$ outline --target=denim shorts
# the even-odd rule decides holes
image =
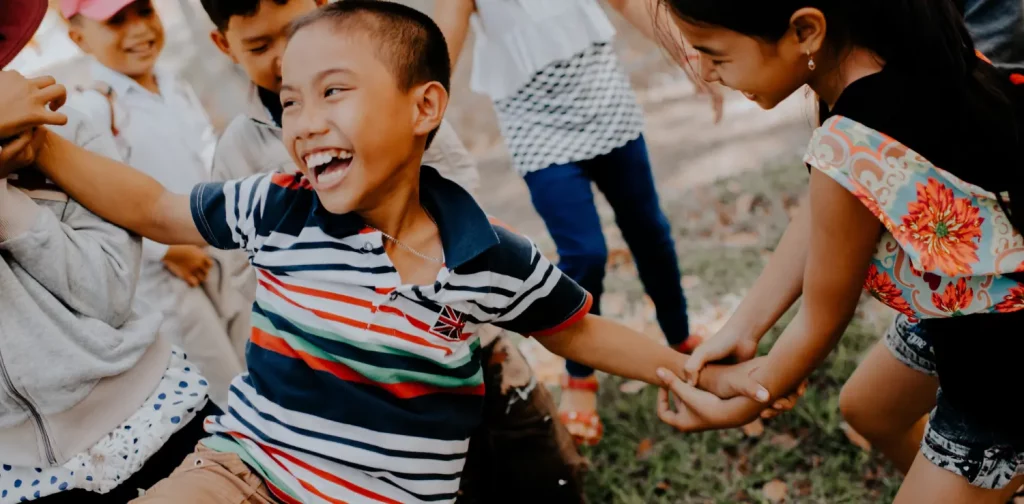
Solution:
[[[977,421],[952,406],[939,388],[936,407],[932,410],[921,447],[922,453],[933,464],[964,478],[973,486],[988,489],[1003,489],[1017,476],[1024,474],[1024,442],[1018,432],[1001,432]],[[933,335],[918,324],[911,322],[903,315],[899,315],[885,336],[885,345],[898,360],[916,371],[938,377],[934,348],[931,341]]]

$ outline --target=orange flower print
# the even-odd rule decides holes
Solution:
[[[1000,313],[1010,313],[1024,310],[1024,285],[1019,285],[1011,289],[1009,294],[1005,296],[1004,301],[996,305],[995,310]]]
[[[953,317],[964,315],[963,310],[967,308],[972,302],[974,293],[973,289],[967,286],[967,282],[965,278],[961,278],[955,283],[949,283],[942,295],[936,293],[932,295],[932,302],[938,309],[949,314]]]
[[[857,184],[852,192],[870,212],[878,218],[886,229],[893,233],[899,232],[899,228],[894,223],[878,204],[877,201],[869,191]]]
[[[884,304],[913,319],[917,315],[907,301],[902,295],[902,292],[885,271],[881,271],[873,263],[869,268],[866,282],[864,288],[874,297]]]
[[[908,240],[921,255],[922,266],[929,271],[933,271],[937,268],[947,276],[969,275],[972,271],[970,265],[979,261],[977,253],[978,245],[976,241],[981,239],[981,228],[984,218],[980,217],[980,209],[973,206],[968,198],[955,198],[953,191],[936,180],[930,178],[927,185],[917,183],[917,200],[908,205],[909,214],[903,217],[901,231],[904,239]]]

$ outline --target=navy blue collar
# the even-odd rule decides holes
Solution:
[[[441,176],[436,169],[424,165],[421,170],[420,185],[420,199],[422,204],[434,219],[438,226],[444,252],[446,266],[453,270],[467,263],[498,244],[499,240],[487,216],[474,199],[467,191],[456,183]],[[362,218],[353,213],[341,215],[332,214],[323,207],[314,191],[314,207],[313,212],[318,226],[325,232],[333,236],[343,238],[360,232],[365,226]]]

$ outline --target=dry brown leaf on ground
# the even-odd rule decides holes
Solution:
[[[796,495],[802,497],[806,497],[811,495],[813,491],[813,486],[811,480],[801,480],[795,483],[794,487]]]
[[[681,284],[684,290],[690,290],[695,288],[701,285],[702,281],[700,277],[692,275],[684,275],[682,278]]]
[[[649,438],[643,438],[638,444],[636,451],[636,459],[639,461],[644,461],[648,460],[651,456],[653,452],[654,445],[653,441]]]
[[[656,491],[663,492],[667,492],[670,488],[670,482],[667,480],[662,480],[655,486],[656,490]]]
[[[621,384],[619,387],[620,392],[629,395],[635,395],[645,389],[649,385],[645,382],[636,380],[630,380]]]
[[[772,445],[778,447],[783,450],[788,451],[797,447],[800,443],[800,441],[792,435],[783,433],[772,436],[769,442]]]
[[[628,248],[611,249],[608,254],[607,265],[613,267],[633,262],[633,256]]]
[[[754,438],[762,436],[764,434],[765,428],[763,422],[759,419],[758,419],[748,424],[743,426],[742,429],[743,433],[748,437]]]
[[[780,503],[785,501],[788,493],[788,487],[785,482],[778,480],[772,480],[764,485],[762,492],[765,498],[772,503]]]
[[[866,451],[872,451],[871,443],[864,437],[853,429],[850,425],[845,422],[843,422],[840,426],[847,438],[856,446]]]

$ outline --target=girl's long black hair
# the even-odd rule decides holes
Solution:
[[[838,53],[856,46],[873,51],[886,63],[921,76],[923,85],[938,87],[953,105],[969,111],[971,116],[1004,122],[1004,126],[1015,133],[1019,155],[1024,157],[1020,131],[1024,121],[1024,93],[1011,84],[1008,76],[980,59],[963,19],[963,0],[660,0],[673,15],[692,24],[721,27],[767,41],[777,41],[789,30],[791,17],[797,10],[807,7],[819,9],[825,16],[827,25],[827,48]],[[987,166],[978,168],[998,171],[1000,189],[1009,193],[1008,201],[999,193],[1000,204],[1018,230],[1024,230],[1024,169],[1018,161],[1009,166]],[[843,54],[831,54],[838,58]]]

